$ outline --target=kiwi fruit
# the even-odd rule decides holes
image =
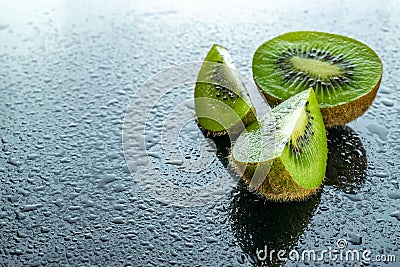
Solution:
[[[314,91],[310,88],[288,99],[272,109],[271,116],[252,123],[246,129],[237,139],[232,148],[230,156],[232,164],[248,184],[260,194],[271,200],[278,201],[293,201],[302,200],[315,193],[322,183],[325,175],[327,160],[327,139],[323,120]],[[275,127],[271,130],[271,119]]]
[[[265,95],[270,105],[274,106],[296,94],[311,87],[314,89],[326,127],[344,125],[362,115],[372,103],[377,93],[382,77],[383,65],[380,59],[374,51],[366,45],[358,41],[344,36],[328,33],[308,31],[300,31],[283,34],[264,43],[256,50],[252,63],[253,77],[258,87]]]
[[[194,98],[195,110],[199,126],[207,135],[216,136],[220,136],[229,133],[241,132],[250,123],[256,120],[254,110],[242,79],[240,75],[236,69],[232,59],[227,49],[220,45],[214,44],[209,51],[200,69],[197,79],[194,92]]]

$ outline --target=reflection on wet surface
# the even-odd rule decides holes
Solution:
[[[297,243],[320,201],[320,193],[303,202],[283,203],[270,202],[248,191],[247,185],[241,180],[231,195],[230,218],[233,232],[242,250],[249,255],[254,262],[261,264],[262,262],[257,256],[257,250],[265,250],[266,245],[269,251],[274,250],[276,251],[281,250],[290,251]],[[268,257],[267,263],[278,263],[276,256],[271,259]]]
[[[330,129],[327,130],[328,146],[328,158],[326,174],[325,185],[332,186],[346,193],[356,193],[363,185],[367,176],[367,171],[368,163],[365,149],[357,133],[348,126],[343,126]]]

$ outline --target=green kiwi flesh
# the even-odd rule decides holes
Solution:
[[[270,165],[270,169],[256,190],[260,194],[271,200],[278,201],[296,201],[304,199],[316,192],[322,183],[325,175],[327,160],[327,139],[323,120],[314,91],[310,88],[286,100],[272,110],[272,116],[251,124],[247,128],[238,138],[232,148],[230,158],[237,170],[250,185],[257,168],[261,168]],[[270,125],[272,119],[275,125],[275,130],[266,129],[264,125]]]
[[[220,45],[214,44],[208,53],[199,72],[194,92],[195,102],[195,110],[200,128],[208,134],[216,136],[223,135],[230,131],[234,132],[239,130],[255,120],[254,110],[241,77],[237,71],[231,57],[226,48]]]
[[[380,84],[383,70],[383,64],[375,52],[365,44],[347,37],[329,33],[306,31],[298,31],[284,34],[270,40],[261,45],[256,51],[253,58],[252,67],[254,79],[258,87],[265,95],[270,105],[274,106],[302,91],[311,87],[314,89],[326,127],[343,125],[355,119],[363,114],[373,102]]]

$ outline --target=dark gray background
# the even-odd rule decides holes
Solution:
[[[399,68],[400,4],[396,1],[302,1],[231,2],[203,1],[199,2],[73,1],[28,1],[24,3],[1,1],[0,20],[0,266],[36,265],[163,266],[223,266],[252,265],[256,248],[262,249],[264,243],[279,249],[295,248],[321,250],[330,246],[334,248],[339,237],[348,240],[350,249],[370,249],[374,254],[394,254],[399,262],[400,215],[399,166]],[[261,43],[282,33],[296,30],[319,30],[350,36],[372,46],[384,63],[383,81],[375,102],[365,115],[349,125],[355,131],[339,130],[331,135],[344,149],[336,152],[337,163],[346,158],[345,170],[339,180],[330,179],[320,195],[304,204],[281,205],[262,202],[239,186],[230,194],[216,202],[200,208],[176,208],[165,205],[147,196],[135,183],[126,166],[121,143],[122,125],[126,109],[134,93],[149,77],[172,65],[202,60],[213,43],[218,43],[228,48],[242,74],[251,78],[251,62],[253,53]],[[221,159],[227,154],[222,148]]]

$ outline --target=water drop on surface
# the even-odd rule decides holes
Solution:
[[[388,107],[390,107],[394,106],[394,102],[392,100],[385,98],[384,98],[381,100],[384,105]]]
[[[358,194],[344,194],[347,198],[353,201],[362,201],[364,199],[362,195]]]
[[[349,233],[348,236],[348,241],[355,245],[361,245],[362,243],[362,238],[359,234],[355,233]]]
[[[400,222],[400,211],[396,211],[389,214],[391,215],[389,216],[397,218],[397,220],[399,220]]]
[[[379,138],[383,141],[387,141],[388,131],[384,126],[376,124],[369,124],[367,127],[370,133],[375,134],[377,134]]]
[[[390,192],[388,195],[389,198],[392,199],[400,199],[400,191],[396,191],[394,192]]]

